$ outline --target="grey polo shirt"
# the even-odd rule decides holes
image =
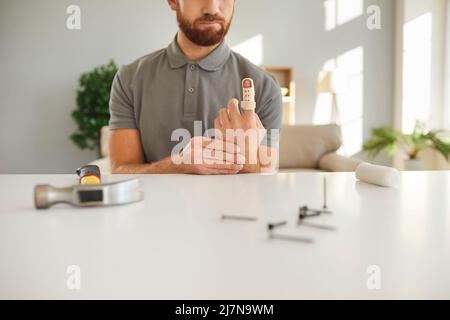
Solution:
[[[174,130],[182,128],[187,129],[194,137],[194,121],[201,121],[202,133],[209,129],[214,129],[214,122],[221,107],[226,107],[230,99],[235,98],[242,101],[242,93],[241,80],[247,77],[254,79],[256,98],[256,111],[268,133],[262,143],[271,146],[277,146],[278,135],[270,133],[270,129],[281,129],[282,117],[282,99],[280,87],[274,77],[262,70],[240,55],[232,51],[224,41],[206,57],[198,61],[189,61],[179,47],[175,37],[174,41],[166,48],[147,55],[130,64],[121,67],[113,82],[110,101],[110,118],[109,125],[111,130],[122,129],[139,129],[146,162],[155,162],[171,155],[172,150],[181,141],[170,141]]]

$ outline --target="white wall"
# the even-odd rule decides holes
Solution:
[[[0,81],[0,173],[72,173],[76,167],[94,159],[96,153],[80,150],[67,138],[76,129],[70,114],[75,107],[75,92],[79,75],[114,58],[118,64],[127,63],[142,55],[166,46],[172,39],[176,31],[175,17],[164,0],[81,0],[75,1],[53,0],[30,1],[20,0],[1,0],[0,5],[0,68],[3,74]],[[394,0],[365,0],[364,7],[373,4],[381,6],[383,29],[376,31],[366,29],[366,18],[365,14],[331,31],[325,31],[323,0],[238,0],[233,27],[227,40],[232,47],[260,33],[263,37],[263,65],[294,65],[297,85],[297,121],[303,123],[311,122],[316,101],[316,80],[324,62],[358,46],[364,46],[364,136],[368,138],[371,127],[392,122],[393,114]],[[82,11],[82,31],[70,31],[65,28],[66,9],[69,4],[78,4]]]

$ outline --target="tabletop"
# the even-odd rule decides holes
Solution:
[[[0,298],[90,299],[341,299],[450,298],[450,172],[402,172],[399,188],[383,188],[356,181],[353,173],[281,173],[273,175],[197,176],[185,175],[140,175],[145,201],[127,205],[85,209],[59,204],[47,210],[35,210],[33,202],[33,186],[44,183],[60,187],[78,183],[75,175],[0,175]],[[327,179],[327,204],[332,213],[298,222],[299,207],[321,208],[323,203],[323,177]],[[274,230],[271,237],[267,229],[268,223],[287,221],[286,225]],[[253,217],[254,221],[223,220],[222,215]],[[113,175],[104,177],[103,181],[117,181],[136,176]],[[311,241],[297,241],[306,238]]]

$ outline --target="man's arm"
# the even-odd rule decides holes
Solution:
[[[170,156],[159,161],[151,163],[145,163],[143,150],[138,129],[111,130],[109,146],[110,150],[111,172],[115,174],[202,174],[206,175],[227,174],[234,174],[243,168],[242,164],[244,161],[238,154],[238,149],[230,145],[225,145],[221,142],[215,141],[201,137],[194,138],[191,143],[191,148],[189,148],[187,158],[191,160],[188,164],[184,163],[176,164]],[[203,157],[201,163],[196,164],[193,160],[195,154],[199,154]],[[231,162],[221,163],[220,159],[229,159],[233,159]],[[232,156],[227,156],[227,150],[231,150]],[[195,144],[194,139],[200,139],[202,140]]]
[[[140,173],[144,174],[151,173],[178,173],[182,170],[181,166],[174,166],[170,159],[164,159],[154,163],[146,164],[144,160],[143,148],[141,143],[140,134],[138,129],[121,129],[119,130],[111,130],[109,142],[110,155],[111,171],[114,174],[133,174]]]
[[[111,116],[109,125],[111,130],[109,146],[110,146],[110,155],[111,169],[112,173],[123,174],[165,174],[176,173],[199,174],[234,174],[238,172],[242,169],[243,160],[238,157],[235,151],[230,158],[235,160],[231,162],[228,161],[224,163],[219,159],[224,159],[228,150],[233,148],[226,148],[220,143],[213,142],[211,139],[201,138],[200,143],[192,143],[199,140],[196,136],[191,141],[191,147],[184,155],[188,158],[197,154],[202,155],[201,163],[194,162],[186,163],[182,163],[174,162],[172,158],[168,157],[159,161],[151,163],[145,163],[145,158],[139,130],[136,123],[133,104],[133,93],[129,86],[131,78],[127,68],[121,68],[115,77],[112,87],[110,105],[110,110]],[[208,152],[203,153],[204,149]]]

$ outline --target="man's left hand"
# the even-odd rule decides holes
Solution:
[[[221,133],[223,140],[233,140],[229,142],[237,143],[244,154],[246,161],[246,165],[250,165],[254,166],[258,164],[258,150],[266,131],[257,114],[252,110],[245,110],[242,115],[239,109],[239,103],[237,99],[232,99],[228,104],[228,108],[224,108],[220,109],[219,114],[215,121],[215,128]]]

